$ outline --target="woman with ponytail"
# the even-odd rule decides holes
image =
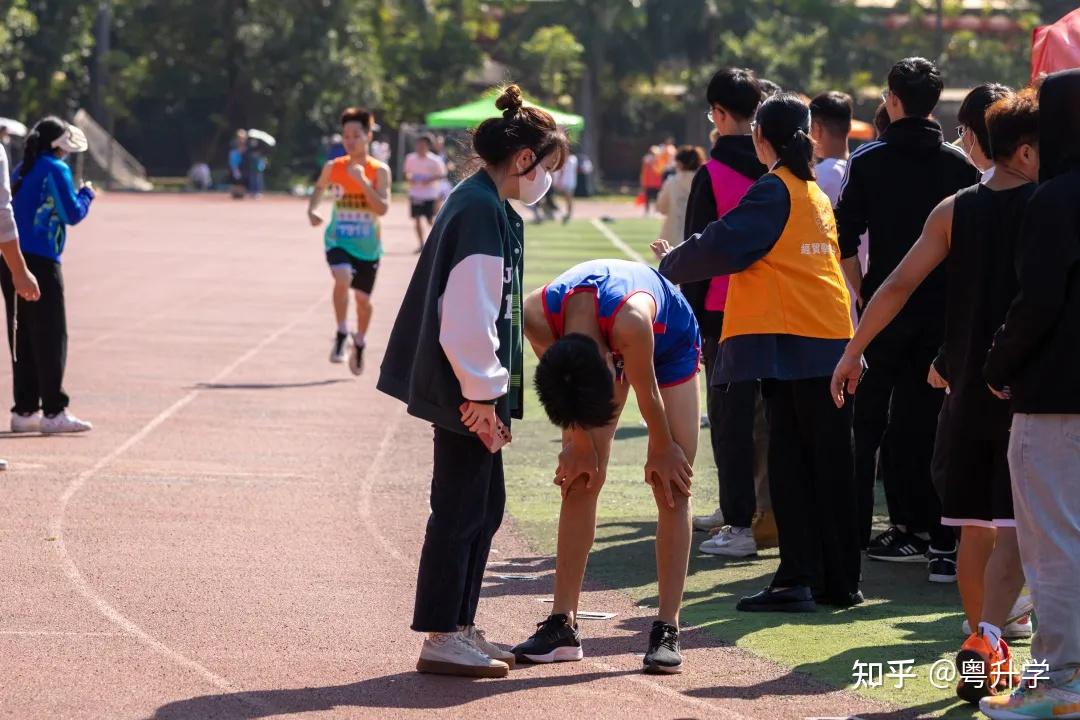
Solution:
[[[815,182],[810,110],[798,96],[785,93],[766,98],[757,111],[752,133],[758,159],[771,170],[749,189],[738,206],[675,249],[662,239],[652,246],[661,259],[660,272],[676,283],[691,282],[731,274],[718,362],[711,381],[715,386],[760,379],[769,423],[769,484],[780,541],[780,566],[768,589],[738,602],[739,611],[811,612],[818,603],[847,608],[863,601],[859,585],[861,559],[858,538],[852,458],[850,403],[838,409],[829,396],[832,371],[852,336],[849,296],[839,262],[837,231],[829,199]]]
[[[60,259],[65,246],[67,226],[79,223],[87,214],[95,194],[88,183],[76,191],[70,169],[62,160],[67,154],[87,150],[87,141],[81,130],[51,115],[39,121],[26,138],[23,162],[16,168],[12,186],[14,211],[21,249],[27,266],[40,283],[41,299],[34,303],[19,302],[19,298],[27,298],[6,266],[0,275],[7,312],[9,342],[12,348],[14,404],[11,421],[12,432],[70,433],[90,430],[92,425],[67,413],[69,399],[62,388],[67,350],[67,337],[63,279]]]
[[[523,221],[507,201],[514,198],[532,206],[546,194],[569,149],[567,139],[546,111],[525,106],[518,86],[506,88],[494,104],[501,114],[481,123],[473,133],[473,147],[481,168],[453,189],[434,222],[405,295],[385,352],[377,388],[406,403],[410,413],[434,425],[434,465],[428,525],[420,560],[412,630],[426,634],[417,669],[422,672],[479,677],[505,677],[515,656],[487,641],[474,622],[491,541],[502,520],[505,498],[501,445],[508,441],[511,418],[522,418],[523,386],[522,268],[524,248]]]

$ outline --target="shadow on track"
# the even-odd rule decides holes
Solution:
[[[458,707],[480,699],[537,689],[565,687],[637,673],[633,671],[538,677],[527,677],[528,668],[513,671],[508,678],[499,680],[473,680],[408,672],[370,679],[344,685],[256,691],[239,694],[206,695],[169,703],[158,708],[148,720],[187,720],[224,717],[245,720],[282,715],[290,715],[343,708],[368,708],[434,710]]]

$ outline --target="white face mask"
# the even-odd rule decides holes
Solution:
[[[534,179],[530,180],[525,175],[519,176],[519,198],[525,205],[530,206],[534,205],[540,201],[547,193],[551,187],[552,183],[552,176],[542,165],[538,165],[535,169]]]

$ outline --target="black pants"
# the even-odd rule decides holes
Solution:
[[[866,349],[867,369],[859,385],[854,405],[855,473],[859,499],[860,539],[865,543],[869,538],[873,512],[874,483],[879,460],[882,466],[891,523],[906,526],[909,532],[928,532],[933,540],[947,535],[940,525],[941,506],[931,480],[931,465],[937,421],[944,393],[927,385],[927,373],[940,345],[941,330],[932,323],[924,326],[891,326]]]
[[[505,488],[501,453],[491,454],[477,438],[436,427],[434,433],[434,466],[430,503],[431,509],[420,561],[412,630],[420,632],[455,632],[460,626],[473,625],[492,539],[502,522],[505,503]]]
[[[713,387],[711,380],[717,360],[718,338],[704,337],[703,342],[703,355],[705,362],[707,385],[707,411],[709,419],[712,450],[718,473],[720,506],[725,523],[734,527],[750,528],[757,505],[755,487],[755,438],[754,434],[756,403],[760,392],[757,380]]]
[[[28,269],[36,276],[41,292],[40,300],[33,302],[18,299],[18,326],[16,335],[13,321],[15,293],[11,273],[6,264],[1,262],[0,278],[6,309],[9,348],[17,359],[12,362],[14,399],[13,412],[28,414],[43,410],[46,415],[52,416],[65,410],[70,402],[63,389],[67,350],[67,336],[63,278],[60,264],[47,258],[28,254],[25,258]]]
[[[851,439],[851,405],[837,410],[830,396],[829,377],[792,381],[765,381],[763,385],[769,426],[769,482],[774,514],[779,534],[780,565],[772,582],[773,587],[805,586],[831,597],[842,597],[858,589],[861,567],[861,554],[858,537]]]

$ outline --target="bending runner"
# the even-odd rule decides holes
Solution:
[[[353,351],[350,358],[350,368],[354,375],[362,374],[365,337],[372,315],[371,296],[382,254],[380,218],[388,212],[390,201],[391,174],[388,165],[368,155],[372,137],[373,117],[366,109],[348,108],[341,115],[342,141],[347,154],[326,163],[318,180],[308,205],[308,216],[312,226],[319,226],[324,219],[317,210],[327,189],[332,191],[334,198],[332,216],[324,236],[327,262],[334,280],[333,302],[337,331],[330,357],[332,363],[344,363],[348,336],[347,312],[350,286],[354,292],[357,316],[357,330],[353,337]]]
[[[659,518],[656,543],[660,617],[654,622],[644,663],[646,672],[680,673],[679,617],[691,543],[690,490],[700,422],[697,374],[700,357],[698,324],[689,305],[673,286],[647,265],[619,260],[599,260],[579,264],[531,295],[524,303],[525,334],[540,360],[535,379],[539,399],[552,422],[563,429],[563,444],[554,481],[562,490],[553,611],[532,637],[512,650],[519,660],[533,662],[575,661],[584,658],[575,617],[588,557],[594,538],[598,495],[604,483],[617,423],[631,386],[650,432],[644,479],[652,487]]]

